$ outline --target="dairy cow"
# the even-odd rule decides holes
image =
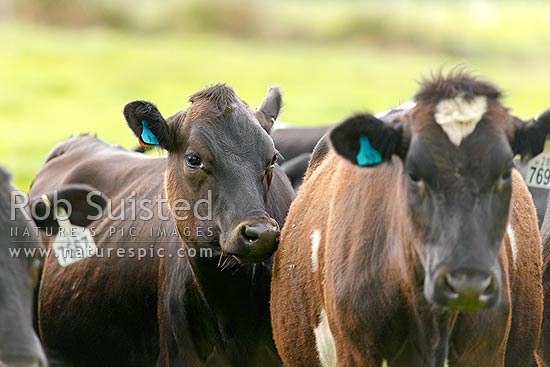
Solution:
[[[291,207],[274,262],[271,302],[272,325],[277,348],[286,366],[384,366],[528,366],[534,355],[542,319],[541,247],[536,214],[531,197],[520,175],[513,167],[513,155],[532,156],[542,151],[546,134],[550,132],[550,112],[528,123],[515,119],[500,102],[501,93],[498,88],[463,71],[457,70],[445,75],[437,75],[424,81],[415,97],[416,106],[407,111],[378,118],[369,114],[353,115],[335,128],[313,153],[304,183]]]
[[[75,137],[63,142],[54,149],[35,179],[31,192],[38,192],[61,184],[84,183],[93,184],[110,198],[110,215],[97,221],[96,241],[103,257],[97,256],[62,269],[53,261],[47,259],[40,291],[39,314],[40,333],[48,353],[65,364],[82,366],[281,366],[272,337],[268,307],[271,273],[271,257],[278,245],[279,233],[294,195],[292,187],[277,163],[278,154],[268,133],[278,115],[281,104],[281,93],[272,87],[258,109],[251,109],[229,86],[221,84],[206,88],[190,97],[191,106],[166,119],[151,102],[132,101],[123,108],[126,121],[141,145],[158,147],[168,152],[167,157],[149,157],[109,145],[92,136]],[[122,256],[108,256],[109,249],[125,252]],[[148,254],[139,258],[133,254]]]

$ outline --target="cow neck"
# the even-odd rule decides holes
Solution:
[[[192,271],[194,279],[199,285],[205,300],[213,306],[217,305],[223,308],[231,308],[238,297],[244,301],[247,299],[254,300],[255,294],[268,292],[271,275],[271,268],[268,262],[257,264],[236,264],[229,268],[222,270],[218,257],[205,258],[193,257],[186,257]]]
[[[212,320],[216,333],[220,336],[218,348],[222,348],[218,352],[225,355],[232,360],[237,360],[243,348],[256,348],[264,342],[269,347],[271,338],[261,334],[256,334],[261,330],[270,330],[269,319],[269,296],[271,276],[271,268],[269,263],[239,265],[222,271],[218,265],[218,259],[213,258],[191,259],[186,257],[192,271],[196,289],[199,293],[203,302],[202,309],[209,315],[204,320]],[[254,335],[255,332],[257,339],[252,344],[239,342],[234,335]]]

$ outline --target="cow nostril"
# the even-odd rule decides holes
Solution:
[[[242,226],[240,230],[240,237],[243,243],[253,245],[261,243],[265,245],[274,244],[278,242],[278,238],[280,233],[279,227],[270,223],[266,224],[262,223],[251,223]]]
[[[260,220],[243,223],[236,228],[234,240],[236,242],[230,242],[226,244],[227,252],[236,257],[239,261],[247,263],[256,263],[261,262],[270,257],[277,248],[280,231],[278,226],[274,225],[271,220],[260,219]]]
[[[457,291],[455,289],[452,284],[452,280],[450,280],[450,275],[451,274],[447,273],[444,278],[444,283],[447,289],[451,295],[457,295]]]
[[[246,225],[241,228],[241,237],[247,242],[251,244],[254,244],[260,241],[260,234],[258,228],[252,226]]]
[[[496,278],[494,276],[490,278],[490,282],[483,293],[480,297],[481,301],[485,301],[491,298],[498,290],[498,286]]]

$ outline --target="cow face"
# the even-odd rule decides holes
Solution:
[[[235,257],[243,262],[260,262],[270,257],[278,244],[279,224],[266,213],[266,200],[278,154],[268,133],[278,115],[281,104],[281,95],[278,88],[271,88],[258,110],[251,110],[227,85],[216,85],[199,92],[191,97],[192,106],[165,120],[151,103],[140,101],[131,102],[123,110],[129,125],[139,138],[141,144],[157,144],[168,151],[168,160],[166,174],[166,191],[180,235],[188,245],[220,247],[221,252]],[[190,204],[187,208],[198,208],[199,212],[185,213],[181,210],[183,201]]]
[[[367,167],[389,161],[392,155],[400,156],[403,167],[403,180],[398,183],[406,192],[411,241],[424,270],[423,291],[427,300],[450,309],[466,311],[492,307],[500,301],[501,275],[498,254],[508,221],[512,184],[513,154],[532,156],[542,152],[545,137],[550,131],[550,112],[543,114],[538,120],[525,123],[509,115],[507,110],[497,102],[500,94],[495,87],[462,73],[426,82],[416,97],[417,105],[405,113],[383,121],[371,115],[361,115],[348,119],[332,131],[330,138],[335,151],[356,165]]]

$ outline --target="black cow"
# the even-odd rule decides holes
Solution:
[[[126,256],[96,257],[63,269],[50,259],[46,262],[41,289],[39,321],[41,336],[48,352],[70,365],[87,366],[225,366],[281,366],[271,335],[268,306],[271,272],[271,256],[278,244],[278,236],[294,194],[287,178],[276,163],[277,152],[268,133],[279,112],[282,98],[278,89],[271,89],[258,110],[252,110],[227,85],[217,85],[193,94],[190,107],[165,120],[155,106],[145,101],[130,102],[124,109],[126,120],[142,145],[155,145],[168,151],[168,158],[151,158],[108,145],[93,137],[83,136],[67,140],[54,149],[36,178],[31,191],[35,192],[66,183],[91,183],[111,198],[111,217],[100,218],[96,234],[99,250],[127,250]],[[139,205],[132,219],[129,198],[139,203],[153,199],[149,206]],[[148,255],[140,261],[128,255],[130,251],[146,250]],[[154,215],[146,220],[147,209],[152,209]],[[199,208],[190,214],[185,208]],[[155,198],[168,201],[167,206]]]
[[[311,154],[310,152],[306,152],[301,154],[298,156],[282,163],[281,167],[289,179],[292,184],[293,188],[297,191],[303,182],[303,178],[308,166],[309,161]]]
[[[302,154],[307,152],[311,153],[317,143],[332,126],[328,125],[326,126],[304,127],[294,127],[273,129],[271,133],[275,145],[283,158],[287,161],[297,157]]]
[[[11,185],[9,174],[0,167],[0,366],[5,367],[27,366],[44,367],[48,365],[45,356],[33,326],[33,302],[35,287],[39,279],[41,268],[42,243],[38,228],[47,230],[51,233],[57,233],[58,228],[53,216],[54,208],[47,209],[44,199],[38,198],[28,203],[27,199]],[[90,223],[86,216],[98,214],[87,200],[88,194],[94,190],[85,186],[67,186],[56,192],[50,192],[46,197],[48,202],[59,203],[65,200],[70,204],[72,211],[70,218],[75,224],[84,225]],[[104,198],[98,194],[93,202],[97,208],[105,204]]]

